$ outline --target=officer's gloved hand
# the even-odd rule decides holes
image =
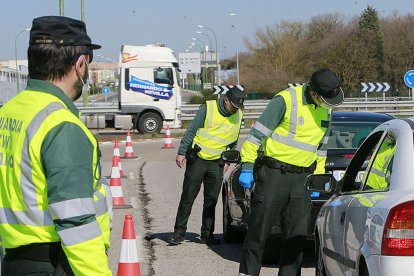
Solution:
[[[247,170],[242,170],[242,171],[239,177],[239,182],[242,187],[246,189],[250,189],[251,185],[253,182],[253,170],[249,170],[245,169]]]

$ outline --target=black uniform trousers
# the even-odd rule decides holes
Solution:
[[[262,256],[264,251],[265,243],[276,220],[280,218],[283,231],[283,237],[281,253],[279,264],[279,275],[300,275],[303,249],[310,217],[311,204],[310,199],[310,195],[304,186],[306,178],[309,173],[302,173],[282,172],[281,170],[267,167],[265,165],[257,167],[254,191],[252,197],[252,209],[248,224],[248,230],[243,245],[242,254],[242,258],[240,263],[239,272],[248,275],[259,275],[261,267]]]
[[[222,183],[223,171],[223,166],[221,166],[219,160],[206,160],[199,158],[197,158],[191,165],[187,162],[181,197],[177,213],[174,229],[174,234],[178,236],[182,236],[186,233],[188,220],[191,213],[192,206],[200,190],[202,182],[204,186],[204,199],[202,216],[201,237],[207,237],[213,234],[214,230],[215,216],[215,210]]]

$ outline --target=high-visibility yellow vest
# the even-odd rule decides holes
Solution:
[[[220,158],[222,152],[226,150],[227,146],[235,142],[238,139],[243,113],[239,110],[234,114],[228,117],[222,116],[219,111],[216,100],[206,101],[206,115],[203,128],[199,128],[197,131],[193,141],[193,148],[196,143],[202,149],[198,154],[199,157],[205,160],[215,160]]]
[[[46,177],[43,169],[41,157],[41,148],[45,137],[53,128],[64,122],[69,122],[77,125],[83,130],[93,146],[94,152],[92,168],[94,173],[99,175],[98,164],[98,146],[96,140],[80,119],[71,112],[60,99],[50,94],[27,90],[22,92],[7,103],[0,110],[0,137],[4,140],[0,152],[1,159],[0,172],[0,231],[4,248],[15,248],[23,245],[35,243],[47,243],[61,241],[62,247],[74,273],[78,275],[111,275],[108,265],[104,241],[109,238],[109,216],[105,212],[105,206],[99,203],[107,200],[99,200],[101,195],[106,195],[105,190],[98,181],[99,177],[95,175],[93,183],[85,183],[85,185],[93,185],[94,191],[94,198],[83,198],[75,199],[81,202],[82,210],[76,210],[69,201],[65,201],[49,204],[48,201]],[[73,217],[85,214],[96,213],[97,220],[73,229],[66,229],[58,234],[53,219],[57,219],[62,216]],[[12,119],[7,114],[14,114]],[[108,224],[108,230],[104,229]]]
[[[378,153],[375,158],[374,162],[368,175],[367,183],[365,184],[374,189],[384,189],[388,187],[388,182],[387,178],[388,176],[387,174],[389,170],[389,166],[396,149],[396,144],[391,145],[385,142],[381,146]]]
[[[265,156],[271,157],[285,163],[303,167],[309,167],[317,159],[318,155],[322,156],[326,158],[326,151],[322,152],[318,152],[318,145],[327,143],[327,137],[326,135],[329,122],[329,115],[330,111],[322,107],[315,107],[315,105],[307,104],[303,104],[302,86],[281,91],[278,95],[283,97],[286,105],[286,111],[283,119],[270,136],[265,139],[263,148]]]

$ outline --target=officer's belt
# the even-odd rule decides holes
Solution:
[[[259,165],[263,165],[269,167],[269,168],[278,169],[283,172],[298,173],[313,173],[316,168],[316,160],[311,166],[307,167],[296,166],[291,164],[285,163],[273,158],[265,156],[264,156],[257,158],[256,163]]]
[[[27,259],[36,261],[53,262],[57,262],[59,253],[62,249],[61,242],[53,242],[51,243],[36,243],[25,245],[15,248],[10,249],[6,248],[6,253],[19,259]]]

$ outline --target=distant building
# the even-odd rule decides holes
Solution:
[[[0,62],[0,106],[2,105],[15,95],[17,94],[17,81],[16,60],[5,60]],[[89,68],[90,72],[91,83],[99,87],[105,84],[110,83],[116,83],[118,76],[118,63],[114,62],[103,62],[95,61],[90,64]],[[28,78],[28,60],[18,60],[17,63],[19,75],[19,91],[23,90],[26,86]]]
[[[116,81],[118,77],[118,63],[116,62],[103,62],[95,61],[90,64],[89,68],[91,76],[91,82],[95,84],[100,85],[105,83],[116,82]]]
[[[16,70],[16,63],[15,59],[10,61],[0,61],[0,106],[2,105],[15,95],[17,94],[17,90],[23,90],[26,86],[28,78],[28,74],[27,61],[18,60],[18,73]],[[19,85],[17,85],[17,80],[19,80]]]

